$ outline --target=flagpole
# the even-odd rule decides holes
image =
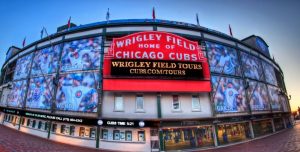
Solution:
[[[156,21],[156,16],[155,11],[155,7],[153,7],[152,13],[152,17],[154,21],[155,23]]]
[[[109,7],[106,14],[106,20],[108,24],[109,22],[110,15],[109,11]]]
[[[71,23],[71,17],[70,15],[68,22],[68,31],[70,29]]]
[[[22,43],[23,49],[26,43],[26,36],[25,36]]]
[[[229,26],[229,31],[232,38],[233,36],[232,30],[230,25],[230,23]]]
[[[197,25],[200,26],[199,20],[198,13],[196,13],[196,17]]]

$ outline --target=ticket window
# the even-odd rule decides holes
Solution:
[[[118,130],[114,130],[113,133],[113,140],[120,140],[120,131]]]
[[[49,129],[50,123],[49,122],[45,122],[44,130],[47,131]]]
[[[70,126],[70,135],[73,136],[75,135],[75,126]]]
[[[132,132],[130,131],[125,131],[125,140],[128,141],[132,141]]]
[[[61,125],[61,131],[60,132],[61,134],[65,134],[66,130],[66,125]]]
[[[80,137],[84,137],[85,133],[85,128],[84,127],[80,127],[79,135]]]
[[[138,141],[145,141],[145,131],[138,131]]]
[[[52,127],[52,132],[55,133],[56,133],[57,128],[57,124],[53,124]]]
[[[125,132],[120,132],[120,140],[124,141],[125,139]]]
[[[31,123],[31,120],[29,119],[27,119],[27,127],[29,127]]]
[[[103,139],[107,140],[108,138],[108,130],[106,129],[102,129],[102,139]]]
[[[90,138],[95,138],[96,136],[96,129],[94,128],[90,128]]]

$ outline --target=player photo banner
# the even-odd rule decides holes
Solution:
[[[127,59],[148,60],[159,60],[178,61],[201,62],[206,62],[206,59],[203,54],[198,44],[198,42],[189,40],[179,36],[170,33],[154,31],[149,31],[145,32],[140,32],[125,36],[121,38],[117,38],[113,39],[113,42],[106,57],[108,58],[121,59]]]
[[[269,83],[277,86],[277,82],[275,73],[274,68],[270,64],[266,62],[262,62],[263,67],[265,75],[266,81],[267,82]]]
[[[65,43],[62,54],[61,64],[61,70],[62,72],[79,70],[91,70],[98,69],[100,66],[100,58],[102,38],[100,37],[96,37],[92,38],[85,39],[79,40],[77,40]]]
[[[259,111],[268,110],[270,109],[268,96],[267,89],[265,84],[254,81],[249,81],[249,88],[247,90],[249,91],[247,91],[250,102],[250,106],[252,111]]]
[[[244,112],[248,110],[247,107],[245,94],[245,90],[243,86],[243,81],[239,79],[225,77],[213,76],[212,75],[213,92],[215,108],[215,111],[219,113],[236,112]]]
[[[279,94],[279,89],[276,87],[269,85],[268,86],[268,92],[270,97],[270,101],[272,110],[277,111],[281,110],[281,104]]]
[[[59,85],[56,98],[56,105],[58,110],[72,111],[89,112],[97,112],[98,95],[97,90],[99,78],[98,72],[87,72],[83,73],[73,73],[69,74],[61,75],[59,81]]]
[[[27,94],[26,105],[27,108],[46,109],[50,109],[53,101],[55,100],[52,97],[54,93],[53,82],[53,80],[54,76],[49,76],[45,78],[43,77],[41,77],[31,78]]]
[[[21,80],[23,81],[19,81],[13,82],[13,88],[10,92],[10,93],[8,97],[8,106],[22,108],[24,104],[24,100],[27,88],[27,84],[26,80]]]
[[[18,59],[15,70],[14,75],[14,80],[23,79],[21,78],[26,78],[28,76],[30,69],[32,57],[33,54],[32,53],[30,54],[25,56]]]
[[[7,106],[7,101],[10,93],[10,89],[4,88],[3,89],[1,98],[0,105],[1,106]]]
[[[60,50],[61,45],[56,45],[52,47],[45,48],[36,52],[33,62],[32,68],[31,71],[31,75],[35,76],[37,75],[48,74],[56,72],[58,66],[58,62],[59,58]]]
[[[241,74],[238,59],[237,52],[235,49],[218,44],[213,43],[205,41],[206,46],[210,67],[210,69],[212,72],[221,73],[233,75],[237,75],[239,76]]]
[[[261,63],[258,58],[255,57],[246,53],[242,52],[241,53],[242,62],[244,69],[244,73],[245,77],[246,77],[258,80],[263,80],[263,76],[262,72],[263,74]]]

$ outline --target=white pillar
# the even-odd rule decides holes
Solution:
[[[251,135],[252,140],[254,137],[255,139],[254,135],[253,126],[252,125],[252,121],[249,121],[249,127]]]
[[[274,122],[272,117],[271,121],[272,125],[273,133],[276,131],[275,128]]]
[[[212,126],[213,135],[214,139],[213,137],[214,141],[214,143],[216,147],[218,146],[217,135],[216,129],[217,125],[215,124],[213,125]]]
[[[282,117],[283,122],[285,130],[287,127],[286,122],[284,117]]]

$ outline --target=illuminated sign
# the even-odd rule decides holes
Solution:
[[[152,32],[141,32],[133,34],[120,38],[115,38],[112,44],[107,57],[111,57],[115,59],[126,59],[149,60],[158,60],[179,61],[202,62],[207,61],[203,54],[199,46],[197,41],[191,41],[173,34],[162,32],[150,31]]]
[[[145,61],[137,60],[112,60],[111,63],[111,75],[116,76],[124,76],[133,77],[133,76],[145,78],[145,77],[150,78],[169,78],[188,79],[186,78],[193,79],[198,79],[203,78],[202,64],[201,63],[193,62],[187,62],[161,61],[151,61],[143,60]]]
[[[207,92],[211,90],[210,83],[210,77],[209,66],[206,58],[201,50],[197,41],[191,41],[185,38],[170,33],[154,31],[149,31],[145,32],[140,32],[132,34],[119,38],[114,38],[110,47],[104,57],[103,80],[103,90],[110,91],[158,91],[165,92],[169,91],[200,92]],[[165,87],[157,87],[158,84]],[[191,80],[189,81],[181,81],[183,80]]]

